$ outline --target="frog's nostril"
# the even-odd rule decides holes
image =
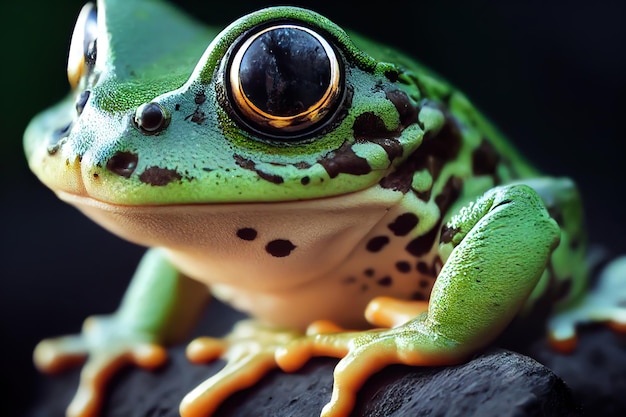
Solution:
[[[138,155],[130,152],[116,152],[107,162],[106,166],[109,171],[125,178],[129,178],[137,167]]]

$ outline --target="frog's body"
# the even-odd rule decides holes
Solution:
[[[66,101],[35,118],[24,135],[31,169],[59,195],[115,234],[154,249],[149,252],[110,327],[97,326],[82,338],[43,342],[36,355],[41,368],[52,368],[77,344],[93,354],[80,387],[89,386],[124,353],[149,343],[148,366],[161,361],[163,352],[151,344],[165,342],[172,334],[173,320],[188,321],[203,302],[195,282],[206,284],[216,296],[269,325],[303,330],[315,320],[328,320],[345,327],[366,328],[368,321],[395,329],[303,337],[288,332],[286,349],[279,333],[260,363],[248,358],[260,378],[269,365],[293,370],[311,354],[347,355],[344,364],[354,363],[392,342],[397,352],[376,363],[438,364],[458,362],[494,339],[516,314],[548,296],[562,308],[582,300],[587,275],[582,214],[576,189],[568,179],[544,179],[519,157],[464,96],[413,61],[353,35],[356,44],[338,27],[315,13],[295,8],[271,8],[243,17],[218,34],[156,2],[105,0],[83,10],[74,37],[68,72],[74,90]],[[207,413],[239,385],[221,388],[231,371],[226,371],[194,390],[181,410],[186,416]],[[326,410],[339,415],[350,410],[350,394],[374,369],[337,373],[333,405]],[[101,398],[95,392],[76,400],[72,413],[93,414]],[[565,330],[552,329],[554,339],[571,340],[573,322],[581,319],[559,321]],[[216,356],[200,340],[189,350],[195,359]],[[114,348],[105,347],[94,333],[115,333]],[[261,87],[256,83],[259,68],[265,71]],[[367,321],[362,313],[375,297],[378,301],[370,305]],[[396,304],[388,298],[414,302]],[[237,369],[239,358],[226,369]],[[240,341],[237,332],[228,343]]]

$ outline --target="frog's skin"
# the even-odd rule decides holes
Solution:
[[[388,364],[435,365],[459,363],[494,340],[514,317],[551,304],[557,313],[547,329],[556,346],[573,348],[575,323],[596,320],[624,327],[626,320],[615,286],[588,293],[581,203],[574,184],[566,178],[546,178],[524,161],[463,95],[418,63],[384,47],[345,32],[317,13],[290,7],[268,8],[241,18],[222,31],[205,27],[160,2],[143,0],[102,0],[83,9],[75,30],[67,69],[72,90],[65,100],[34,118],[25,134],[25,147],[31,170],[53,191],[111,232],[150,248],[138,269],[117,313],[87,320],[83,333],[40,342],[34,359],[41,369],[54,372],[87,355],[78,393],[67,412],[73,416],[95,416],[103,400],[104,384],[119,367],[130,362],[152,369],[167,358],[163,346],[184,338],[210,293],[257,319],[242,324],[223,340],[200,338],[189,344],[188,355],[194,362],[227,357],[227,367],[190,393],[180,405],[183,417],[208,416],[229,394],[255,383],[272,367],[295,371],[313,355],[339,356],[332,399],[321,414],[339,417],[350,413],[357,390],[370,375]],[[257,65],[276,81],[293,81],[292,85],[272,85],[268,75],[255,96],[247,79],[251,57],[242,53],[270,39],[271,52],[259,53],[260,58],[275,56],[279,72],[268,62]],[[258,98],[271,88],[274,101]],[[281,31],[293,38],[279,40]]]

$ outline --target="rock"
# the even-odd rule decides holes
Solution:
[[[415,368],[400,366],[389,367],[370,379],[362,389],[353,416],[479,416],[483,417],[530,416],[577,416],[582,414],[568,387],[548,368],[525,356],[501,349],[493,349],[465,364],[451,367]],[[182,346],[170,349],[171,357],[168,365],[156,372],[128,369],[114,379],[101,417],[150,416],[177,417],[179,402],[185,394],[204,379],[221,369],[221,362],[199,367],[191,364],[186,360]],[[236,394],[224,403],[216,415],[221,417],[262,416],[288,417],[317,416],[330,397],[332,382],[332,373],[336,360],[319,357],[306,365],[301,371],[291,374],[273,371],[256,386]],[[31,417],[62,416],[78,381],[78,371],[55,379],[48,379],[45,384],[45,391]]]
[[[580,333],[578,347],[571,355],[562,355],[549,348],[545,340],[540,340],[533,344],[527,353],[553,370],[573,391],[577,400],[581,402],[588,414],[595,416],[626,416],[626,370],[626,334],[619,334],[603,326],[595,325],[584,328]]]
[[[531,416],[582,416],[580,405],[569,388],[548,368],[526,356],[503,349],[490,349],[467,363],[449,367],[419,368],[400,366],[391,366],[372,377],[361,390],[353,416],[478,416],[482,417]],[[184,356],[184,345],[170,348],[170,361],[165,367],[153,372],[129,368],[118,375],[111,383],[102,417],[153,417],[178,417],[178,404],[184,395],[202,381],[219,370],[224,363],[218,362],[206,365],[192,365]],[[332,373],[337,360],[328,358],[316,358],[296,373],[288,374],[275,370],[254,387],[234,395],[223,404],[216,415],[221,417],[240,416],[318,416],[322,408],[329,400],[332,387]],[[78,370],[59,376],[42,378],[42,393],[29,417],[55,417],[63,415],[78,383]]]

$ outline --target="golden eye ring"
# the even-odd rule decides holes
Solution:
[[[338,55],[328,41],[318,33],[307,27],[294,24],[276,24],[254,33],[243,41],[233,56],[228,71],[228,78],[232,102],[244,123],[263,133],[278,137],[300,136],[303,132],[307,133],[319,126],[334,109],[341,94],[342,70]]]

